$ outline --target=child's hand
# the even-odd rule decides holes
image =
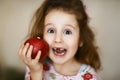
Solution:
[[[36,57],[34,58],[36,59],[32,59],[31,56],[33,47],[31,44],[30,46],[28,42],[25,46],[24,44],[20,47],[19,51],[19,55],[23,62],[29,67],[30,71],[34,73],[41,72],[42,74],[43,66],[39,61],[41,53],[41,51],[38,51],[38,53]]]

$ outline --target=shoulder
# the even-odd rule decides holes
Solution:
[[[84,80],[103,80],[101,79],[100,78],[100,77],[96,71],[90,66],[85,64],[82,64],[80,68],[79,73],[83,79]]]

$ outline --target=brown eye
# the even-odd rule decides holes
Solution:
[[[49,29],[47,32],[52,34],[55,33],[54,29]]]
[[[65,29],[64,34],[68,35],[72,34],[72,31],[68,30],[66,30]]]

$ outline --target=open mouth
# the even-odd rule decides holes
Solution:
[[[53,51],[56,56],[64,56],[66,54],[67,50],[68,49],[60,48],[52,48]]]

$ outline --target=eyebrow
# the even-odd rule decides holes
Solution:
[[[65,24],[65,26],[69,26],[73,28],[74,29],[76,29],[77,26],[74,26],[70,24]]]
[[[77,25],[73,26],[72,24],[66,24],[63,26],[68,26],[74,29],[76,29]],[[44,25],[46,26],[50,25],[54,27],[55,26],[51,23],[48,23]]]
[[[51,25],[54,26],[52,23],[49,23],[45,24],[45,26]]]

